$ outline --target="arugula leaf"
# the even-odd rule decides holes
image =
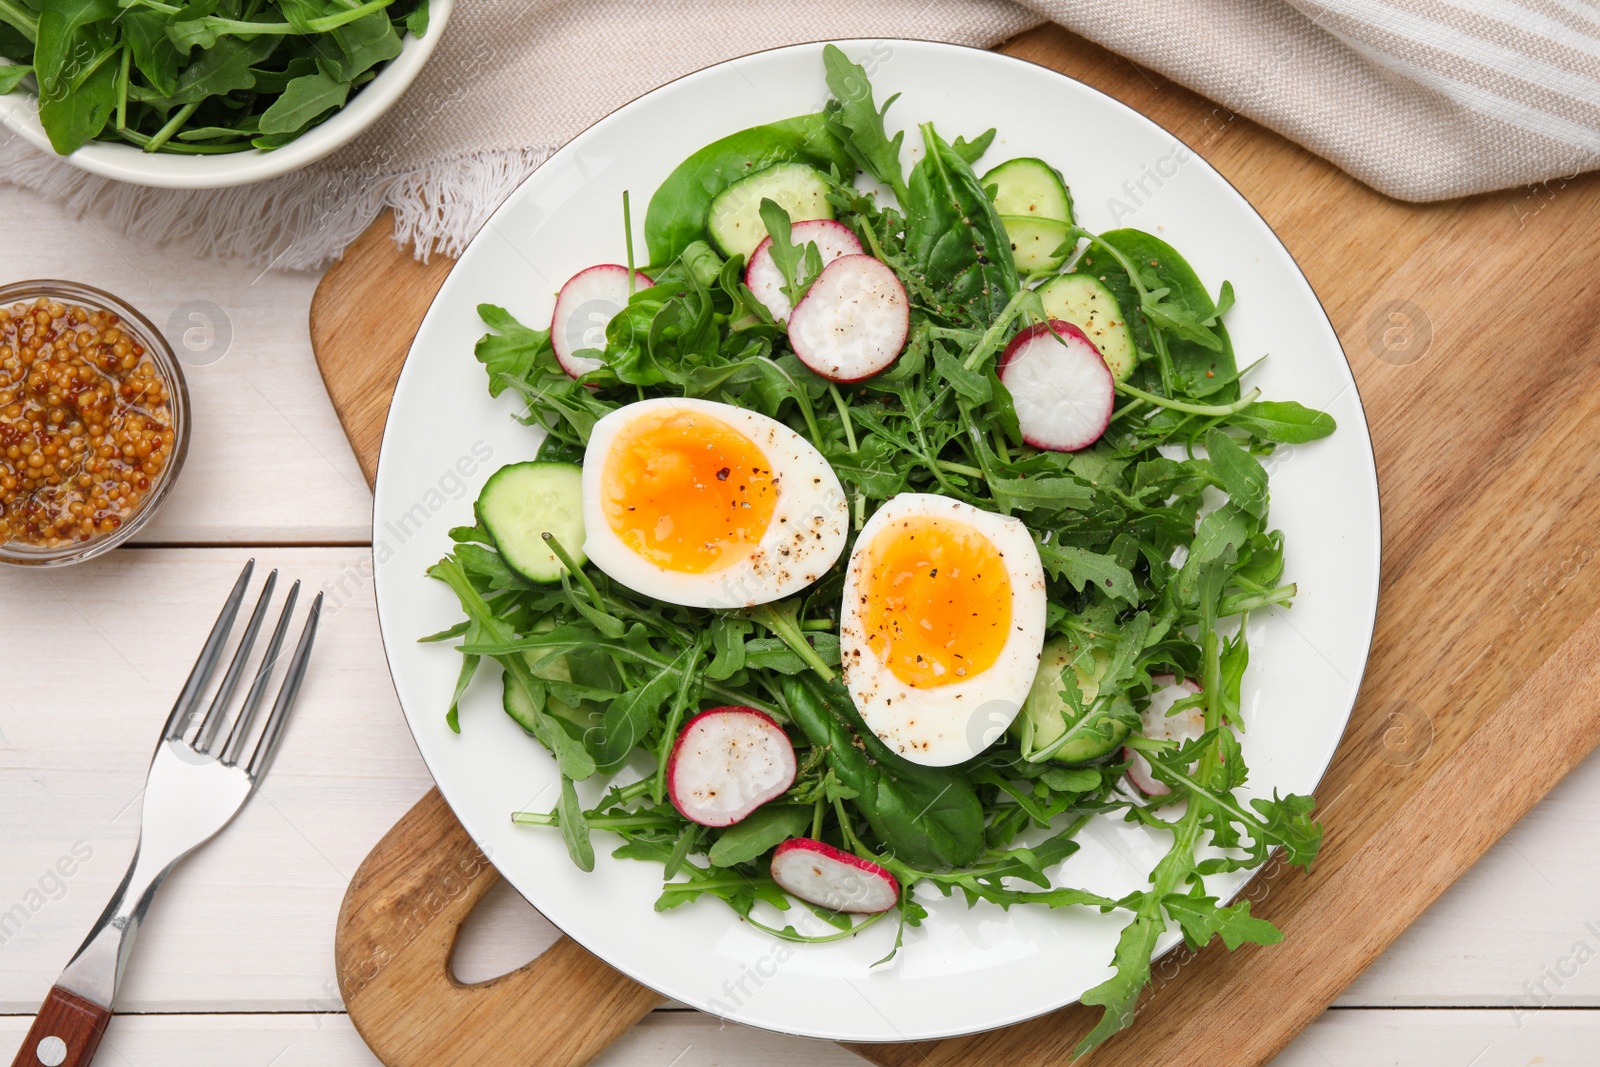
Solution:
[[[769,251],[785,282],[781,288],[791,307],[797,307],[812,284],[822,272],[823,266],[815,242],[808,242],[805,246],[797,247],[791,241],[792,226],[788,213],[774,201],[764,198],[758,209],[770,239]]]
[[[1245,430],[1266,441],[1287,444],[1299,444],[1321,439],[1330,435],[1336,430],[1336,421],[1325,412],[1314,411],[1292,401],[1256,401],[1229,419],[1230,424]]]
[[[58,105],[70,94],[71,85],[102,50],[91,30],[94,24],[115,18],[119,10],[116,0],[40,0],[33,62],[41,92],[41,102],[52,101]]]
[[[978,161],[984,154],[997,136],[997,129],[991,128],[969,142],[964,137],[958,136],[951,144],[951,149],[968,164],[975,166]]]
[[[291,133],[303,129],[324,113],[343,106],[351,89],[351,82],[319,70],[291,80],[273,103],[261,114],[258,125],[259,132],[265,134]]]
[[[1082,592],[1087,585],[1092,585],[1113,599],[1131,605],[1138,603],[1138,596],[1132,574],[1109,556],[1077,547],[1047,544],[1038,546],[1041,560],[1046,571],[1056,578],[1066,581],[1077,591]]]
[[[577,796],[573,781],[564,775],[561,779],[561,788],[559,809],[560,817],[559,825],[570,856],[575,866],[586,872],[592,871],[594,866],[594,853],[585,815]]]
[[[39,105],[40,120],[50,137],[52,146],[60,155],[70,154],[100,133],[110,118],[115,105],[116,66],[102,60],[81,83],[70,86],[59,81],[54,88],[42,90]]]
[[[1102,1017],[1092,1031],[1081,1040],[1074,1050],[1074,1058],[1084,1055],[1112,1035],[1132,1024],[1139,998],[1150,979],[1151,959],[1158,938],[1166,927],[1159,915],[1142,913],[1122,930],[1112,961],[1115,971],[1112,977],[1087,991],[1079,998],[1083,1004],[1104,1007]]]
[[[1265,514],[1267,506],[1267,474],[1259,462],[1222,431],[1214,429],[1206,436],[1206,445],[1212,467],[1232,505],[1259,518]]]
[[[910,201],[900,161],[904,132],[898,132],[891,140],[885,132],[884,117],[899,95],[891,96],[880,108],[875,104],[870,81],[863,67],[854,63],[834,44],[824,46],[823,57],[827,84],[833,97],[827,114],[830,129],[845,147],[854,163],[889,188],[903,206]]]
[[[486,334],[476,343],[474,355],[484,365],[489,377],[490,396],[499,396],[513,379],[530,380],[540,360],[548,355],[548,360],[554,362],[554,352],[549,343],[549,331],[532,329],[524,326],[504,309],[490,304],[480,304],[477,309],[480,317],[495,333]]]
[[[57,151],[66,154],[92,138],[129,142],[146,150],[188,154],[216,154],[285,145],[341,106],[402,49],[401,32],[425,33],[428,20],[427,0],[372,0],[368,3],[331,4],[323,0],[271,0],[246,6],[235,0],[191,0],[173,5],[151,0],[0,0],[0,54],[34,70],[39,86],[40,119]],[[22,74],[0,74],[0,89],[11,91]]]
[[[925,155],[912,169],[905,203],[907,251],[912,255],[912,267],[940,301],[939,311],[959,319],[991,322],[1021,289],[1008,236],[990,198],[969,165],[928,125],[922,127]]]
[[[613,768],[620,765],[634,748],[646,740],[657,715],[677,687],[678,674],[665,672],[651,677],[647,682],[611,702],[604,716],[598,737],[590,745],[597,765],[602,768]]]
[[[1216,897],[1202,895],[1197,890],[1188,895],[1172,894],[1163,899],[1166,912],[1182,926],[1188,948],[1196,951],[1209,943],[1214,936],[1220,936],[1230,952],[1245,943],[1269,945],[1281,942],[1284,936],[1273,924],[1250,915],[1251,901],[1244,900],[1230,907],[1219,907]]]

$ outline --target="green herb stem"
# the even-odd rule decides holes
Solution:
[[[831,683],[836,676],[834,671],[822,660],[806,639],[800,627],[769,604],[764,604],[746,611],[748,616],[758,622],[779,638],[807,664],[823,681]]]
[[[626,260],[628,272],[630,300],[636,290],[637,276],[635,269],[635,263],[629,191],[625,189],[622,193],[623,218],[625,230]]]
[[[1123,381],[1115,386],[1117,392],[1133,397],[1153,405],[1195,415],[1211,417],[1232,415],[1244,410],[1261,397],[1261,389],[1255,388],[1237,401],[1226,405],[1203,405],[1173,399],[1144,391]]]
[[[585,813],[585,820],[590,828],[607,830],[678,829],[682,826],[683,819],[677,817],[650,813],[616,814]],[[514,824],[556,827],[562,825],[559,811],[537,812],[518,811],[511,815]]]
[[[583,587],[595,608],[603,611],[607,607],[598,590],[583,568],[577,565],[572,557],[558,539],[550,531],[541,532],[541,538],[562,563],[569,573],[573,575]]]
[[[300,35],[308,30],[315,33],[326,33],[356,21],[374,12],[384,10],[393,4],[396,0],[368,0],[368,2],[335,14],[309,19],[302,28],[286,23],[264,23],[231,19],[219,16],[208,16],[204,19],[207,29],[219,35],[249,36],[264,35]]]
[[[858,452],[858,444],[848,406],[834,382],[829,381],[828,390],[841,420],[844,429],[848,451],[853,455]]]
[[[936,460],[935,465],[942,470],[971,478],[978,479],[986,478],[986,472],[981,469],[967,465],[944,460]]]
[[[152,153],[158,150],[177,133],[199,107],[200,102],[196,101],[186,105],[179,109],[159,131],[148,140],[144,147],[144,151]]]
[[[837,941],[852,937],[883,920],[889,915],[895,912],[891,910],[874,913],[852,924],[849,928],[822,935],[810,935],[800,934],[791,927],[775,928],[747,916],[745,920],[755,927],[779,939],[797,943],[819,944]]]
[[[993,323],[985,330],[963,363],[966,370],[973,371],[1001,348],[1014,321],[1028,301],[1039,299],[1034,291],[1023,288],[1012,296]]]
[[[126,129],[126,118],[132,54],[132,47],[123,47],[122,55],[117,85],[116,130],[121,131]]]
[[[1224,597],[1220,602],[1217,611],[1217,616],[1221,618],[1249,612],[1263,607],[1290,604],[1297,593],[1297,584],[1291,583],[1260,593],[1237,594]]]
[[[484,655],[511,659],[523,652],[540,650],[539,636],[516,638],[497,632],[487,641],[462,645],[459,650],[465,655]],[[772,703],[761,701],[747,693],[736,691],[711,680],[702,678],[702,688],[731,704],[742,704],[781,718],[787,718],[784,712]],[[646,668],[657,671],[668,671],[673,669],[672,661],[665,661],[632,649],[612,648],[610,651],[620,658],[626,658]]]
[[[675,744],[682,720],[690,701],[691,690],[698,677],[697,665],[704,651],[707,630],[698,632],[684,658],[684,666],[667,716],[664,722],[657,754],[657,766],[651,790],[653,799],[658,805],[662,803],[665,795],[667,773],[670,756]]]

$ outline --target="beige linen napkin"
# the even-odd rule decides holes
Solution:
[[[1560,179],[1600,166],[1600,10],[1586,0],[1162,0],[1142,4],[1101,0],[883,0],[822,6],[764,0],[643,3],[624,0],[460,0],[432,59],[403,99],[358,141],[305,171],[259,185],[197,194],[146,190],[90,177],[14,138],[0,146],[0,179],[65,198],[141,239],[189,242],[202,252],[249,258],[287,268],[316,268],[334,257],[386,206],[396,210],[396,239],[413,244],[419,256],[457,253],[503,196],[552,151],[599,117],[655,86],[720,60],[788,43],[863,36],[918,37],[987,47],[1051,19],[1309,147],[1381,191],[1406,200],[1429,200]]]

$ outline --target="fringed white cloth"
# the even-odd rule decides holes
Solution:
[[[332,174],[310,169],[252,185],[212,190],[166,190],[131,185],[86,173],[15,138],[0,148],[0,177],[65,201],[118,231],[151,244],[180,243],[203,255],[238,259],[284,270],[313,270],[332,262],[385,208],[394,210],[396,242],[424,261],[434,254],[457,257],[499,203],[552,152],[548,147],[486,151],[455,159],[429,162],[405,173],[374,177],[352,173]]]

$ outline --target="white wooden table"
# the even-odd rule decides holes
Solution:
[[[328,592],[328,609],[310,677],[272,774],[235,824],[170,877],[144,929],[101,1054],[102,1062],[133,1067],[375,1065],[339,1007],[332,953],[334,922],[345,885],[369,848],[431,784],[395,701],[382,654],[367,569],[371,499],[321,385],[307,337],[307,309],[317,278],[193,260],[179,250],[151,250],[109,233],[68,206],[0,185],[0,215],[8,224],[4,279],[65,276],[115,291],[164,326],[174,310],[207,301],[226,316],[227,352],[196,350],[187,374],[195,411],[188,465],[164,511],[133,546],[86,565],[55,572],[0,571],[0,1057],[11,1057],[45,991],[118,882],[135,842],[138,795],[153,740],[228,587],[247,556]],[[1496,1066],[1600,1063],[1600,848],[1600,760],[1591,759],[1495,848],[1280,1058],[1283,1067]],[[763,1063],[815,1067],[862,1062],[831,1044],[773,1036],[682,1009],[659,1010],[600,1061],[610,1067]],[[487,978],[526,962],[554,937],[551,926],[502,884],[468,929],[455,966],[464,980]]]

